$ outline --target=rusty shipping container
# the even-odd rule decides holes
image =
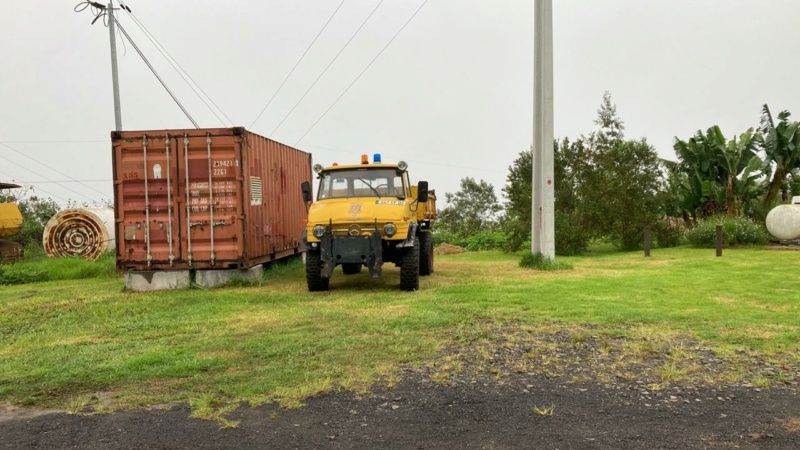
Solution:
[[[300,252],[301,236],[307,217],[307,206],[303,201],[300,186],[303,181],[311,181],[311,155],[240,128],[188,129],[112,132],[115,206],[114,211],[117,248],[117,269],[123,270],[213,269],[246,268]]]

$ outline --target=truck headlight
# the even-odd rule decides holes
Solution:
[[[397,227],[392,223],[386,223],[384,227],[384,233],[389,237],[390,237],[394,236],[397,232]]]
[[[321,225],[318,225],[313,228],[313,234],[316,238],[321,239],[325,233],[325,227]]]

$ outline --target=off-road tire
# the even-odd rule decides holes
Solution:
[[[342,266],[342,270],[345,275],[350,275],[359,274],[362,270],[363,265],[359,263],[343,263]]]
[[[422,231],[419,236],[420,250],[419,275],[426,276],[432,274],[434,271],[434,261],[433,238],[431,231]]]
[[[319,251],[308,250],[306,253],[306,263],[305,267],[306,271],[306,278],[309,291],[313,292],[318,291],[325,291],[329,289],[329,278],[322,278],[321,274],[322,264],[321,255]]]
[[[420,253],[420,243],[418,239],[416,239],[413,247],[406,249],[401,259],[400,274],[400,289],[404,291],[413,291],[419,289],[419,275]]]

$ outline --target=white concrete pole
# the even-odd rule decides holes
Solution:
[[[109,25],[111,54],[112,74],[113,97],[114,101],[115,121],[115,127],[116,131],[122,131],[119,85],[117,63],[117,57],[115,35],[115,30],[116,26],[114,16],[113,2],[109,2],[107,8],[107,12],[109,16]]]
[[[532,243],[531,250],[534,255],[539,254],[551,259],[555,259],[554,218],[554,155],[553,80],[553,37],[552,0],[535,0],[534,49],[534,95],[533,142],[532,215]]]

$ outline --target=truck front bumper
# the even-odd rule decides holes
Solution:
[[[336,265],[350,263],[366,265],[372,277],[380,277],[382,273],[382,239],[380,233],[376,232],[368,236],[336,236],[326,233],[321,239],[319,244],[323,266],[321,272],[321,278],[330,278]]]

